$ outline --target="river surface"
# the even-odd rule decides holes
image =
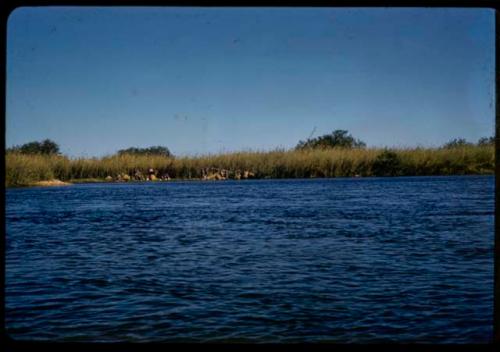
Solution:
[[[492,337],[493,303],[494,176],[466,176],[462,177],[425,177],[289,180],[206,181],[122,184],[85,184],[48,188],[8,189],[6,193],[6,326],[9,336],[18,340],[109,342],[123,341],[142,342],[389,342],[488,343]]]

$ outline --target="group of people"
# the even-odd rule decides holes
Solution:
[[[220,170],[215,168],[202,168],[201,171],[201,179],[204,180],[224,180],[229,178],[229,171],[224,169]]]
[[[238,170],[232,171],[225,169],[220,169],[211,167],[213,168],[201,168],[201,180],[222,180],[233,179],[237,180],[244,179],[253,178],[256,176],[253,172],[245,170],[245,171]],[[126,173],[122,174],[119,174],[116,178],[117,181],[157,181],[155,180],[167,181],[171,180],[170,175],[166,172],[158,176],[158,172],[152,168],[148,168],[147,174],[143,174],[140,170],[136,169],[132,176]],[[105,178],[110,181],[114,179],[110,175]]]
[[[225,180],[230,178],[238,180],[243,179],[253,178],[256,176],[253,172],[246,170],[242,172],[241,170],[231,171],[226,169],[210,168],[201,168],[201,180]]]
[[[157,173],[153,168],[149,168],[148,171],[147,175],[145,176],[138,170],[135,171],[134,176],[134,180],[142,181],[140,180],[153,181],[158,180],[158,179],[166,181],[171,180],[171,178],[167,172],[163,174],[159,177],[157,177]]]

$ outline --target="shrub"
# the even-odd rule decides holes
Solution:
[[[447,149],[454,148],[463,147],[472,145],[473,144],[468,142],[463,138],[456,138],[448,142],[443,145],[443,148]]]
[[[133,147],[126,149],[119,150],[117,153],[119,155],[154,155],[168,157],[172,157],[171,153],[167,147],[159,146],[152,146],[154,147],[145,148],[141,148]]]
[[[480,146],[495,145],[495,137],[483,137],[479,139],[477,144]]]
[[[372,171],[375,176],[397,176],[402,174],[401,169],[402,163],[399,156],[394,152],[389,150],[385,150],[377,156],[372,166]]]
[[[46,140],[39,142],[35,142],[37,141],[27,143],[20,146],[16,146],[7,149],[7,152],[13,153],[30,154],[56,155],[60,154],[59,150],[59,146],[54,142],[49,139],[44,139]]]
[[[300,141],[296,147],[297,150],[300,150],[310,148],[336,148],[334,147],[343,148],[362,148],[367,145],[363,142],[356,139],[345,130],[334,130],[331,134],[327,134],[316,138],[310,139],[306,141]]]

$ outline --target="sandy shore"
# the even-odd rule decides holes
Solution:
[[[65,182],[56,179],[52,179],[54,180],[40,181],[33,183],[33,186],[60,186],[71,185],[71,183]]]

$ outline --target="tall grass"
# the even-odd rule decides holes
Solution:
[[[136,170],[146,173],[149,168],[153,168],[160,174],[168,173],[171,177],[181,179],[200,178],[202,168],[215,168],[236,171],[252,171],[257,178],[295,178],[359,176],[377,176],[390,159],[391,170],[389,174],[406,176],[417,175],[454,175],[477,174],[494,174],[494,146],[466,146],[448,149],[438,148],[392,149],[389,154],[382,149],[371,148],[365,149],[340,149],[278,150],[263,152],[250,151],[175,158],[161,156],[117,155],[100,158],[73,159],[63,156],[30,155],[15,153],[6,153],[6,187],[28,185],[34,182],[56,178],[65,181],[76,179],[100,179],[125,173],[133,175]]]
[[[49,157],[38,155],[12,154],[8,153],[6,156],[6,164],[5,183],[7,187],[12,186],[19,186],[26,185],[39,180],[48,180],[54,178],[54,174],[52,168],[52,160],[60,158],[55,156]]]

